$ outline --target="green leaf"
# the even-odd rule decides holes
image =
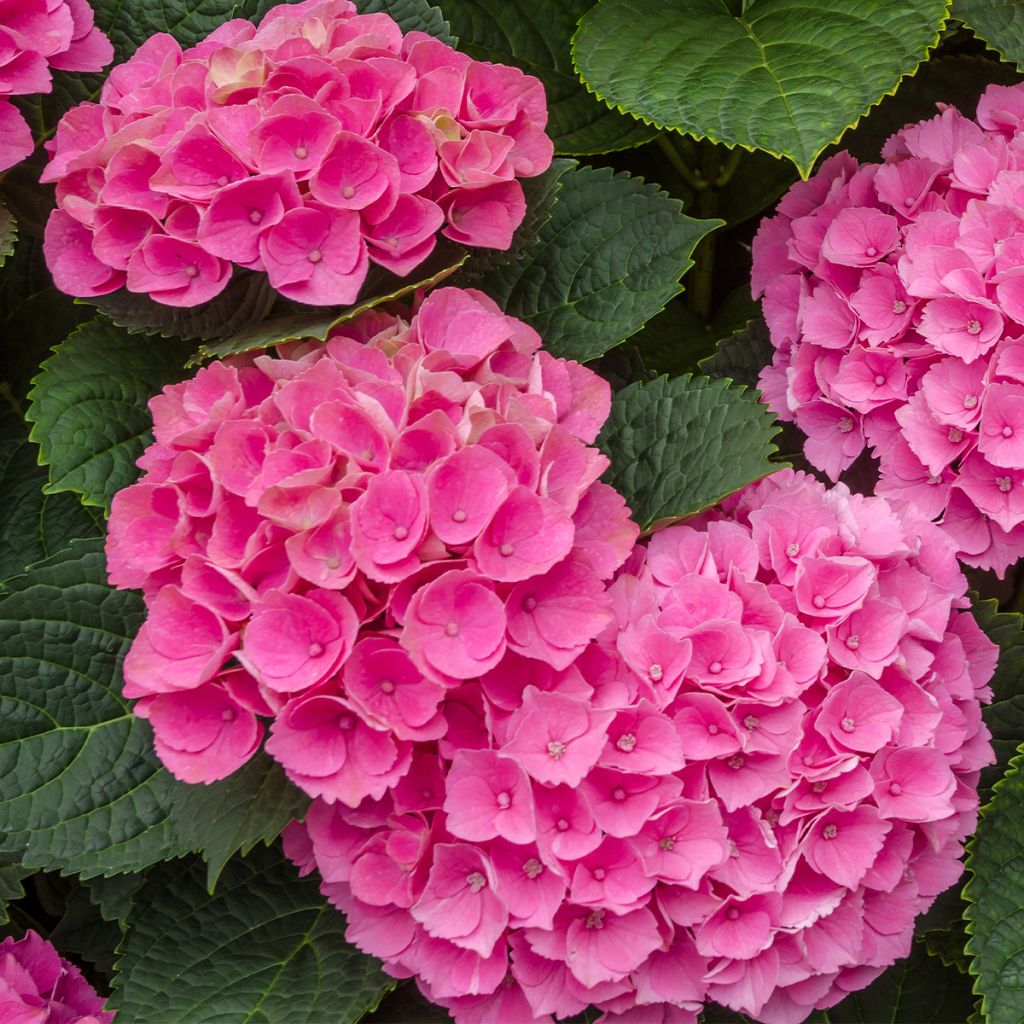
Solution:
[[[972,958],[970,970],[977,978],[974,990],[983,997],[982,1012],[987,1024],[1020,1024],[1024,995],[1024,974],[1021,970],[1021,951],[1024,947],[1024,819],[1020,812],[1024,799],[1024,776],[1020,774],[1024,753],[1018,753],[1011,761],[1005,776],[995,785],[991,802],[982,809],[977,830],[968,845],[967,865],[969,880],[964,890],[969,938],[967,952]]]
[[[141,872],[108,877],[98,876],[82,881],[90,891],[90,898],[99,911],[103,919],[109,921],[124,921],[130,912],[139,890],[145,882],[145,874]]]
[[[211,340],[232,334],[264,319],[271,311],[277,297],[265,275],[237,269],[223,293],[196,307],[171,307],[156,302],[147,295],[129,292],[125,289],[81,301],[95,307],[117,325],[123,327],[130,333],[154,334],[166,338]]]
[[[22,865],[16,855],[10,854],[0,854],[0,925],[6,924],[9,919],[7,905],[24,897],[25,893],[23,883],[24,879],[32,874],[33,870]]]
[[[176,832],[185,846],[202,854],[208,865],[207,885],[211,894],[225,865],[236,852],[246,854],[259,842],[269,845],[276,839],[289,821],[303,818],[310,800],[288,780],[279,765],[262,752],[241,769],[222,781],[206,785],[183,785],[177,788],[172,807],[172,821]]]
[[[714,353],[700,361],[699,368],[703,373],[716,378],[727,378],[739,384],[756,388],[760,371],[771,362],[774,352],[766,326],[762,320],[756,320],[719,342]]]
[[[336,310],[320,311],[307,307],[304,311],[256,323],[227,337],[201,346],[187,364],[193,366],[208,358],[218,358],[269,347],[300,339],[325,340],[333,329],[353,319],[368,310],[403,298],[421,289],[429,289],[455,273],[470,256],[464,249],[448,244],[441,244],[411,278],[399,278],[385,271],[372,272],[363,288],[364,298],[340,312]]]
[[[154,757],[149,724],[134,716],[120,693],[122,659],[143,617],[142,601],[137,594],[113,590],[107,584],[100,540],[75,541],[69,549],[34,567],[29,575],[11,581],[0,606],[0,852],[18,852],[25,866],[90,875],[132,872],[183,851],[171,833],[168,818],[174,781]]]
[[[483,277],[479,285],[509,314],[524,320],[539,332],[551,354],[581,361],[592,360],[633,335],[681,289],[679,279],[692,265],[691,254],[701,238],[724,223],[717,220],[698,221],[683,215],[681,204],[654,185],[626,174],[615,174],[607,168],[580,167],[563,173],[561,190],[548,221],[540,229],[537,240],[518,260]]]
[[[757,401],[757,393],[721,380],[686,375],[672,379],[661,377],[648,383],[638,382],[618,392],[613,398],[611,414],[597,442],[612,461],[606,477],[625,497],[635,519],[644,531],[666,522],[694,515],[782,466],[769,461],[776,448],[772,441],[779,428],[769,410]]]
[[[922,943],[915,942],[909,957],[897,962],[864,990],[852,994],[825,1014],[825,1019],[833,1024],[962,1024],[971,1013],[973,1001],[969,979],[954,968],[946,966],[929,954]]]
[[[122,936],[121,928],[117,922],[108,920],[98,914],[89,889],[83,884],[72,884],[63,902],[63,915],[47,938],[65,956],[69,955],[76,961],[85,961],[104,974],[111,975],[116,957],[116,948]]]
[[[740,5],[720,0],[602,0],[582,18],[572,46],[576,65],[591,89],[607,102],[656,125],[722,143],[760,150],[791,159],[806,177],[819,154],[885,94],[894,90],[903,76],[912,73],[937,41],[946,17],[947,0],[819,0],[812,7],[803,0],[758,0]]]
[[[572,66],[570,41],[580,18],[592,6],[592,0],[564,0],[546,5],[540,14],[534,0],[440,0],[445,14],[460,40],[460,48],[479,60],[516,65],[542,81],[547,96],[549,117],[547,131],[559,153],[574,155],[596,154],[633,147],[648,141],[657,134],[656,130],[608,108],[587,91]]]
[[[979,789],[984,793],[990,790],[1006,770],[1024,735],[1024,617],[1017,613],[999,612],[997,600],[974,600],[971,610],[979,626],[999,648],[999,659],[992,681],[993,701],[982,709],[983,717],[992,734],[992,742],[997,761],[995,765],[983,770]]]
[[[72,491],[81,495],[83,503],[107,509],[116,491],[134,481],[138,474],[135,461],[150,440],[151,419],[146,402],[165,385],[182,379],[190,345],[149,336],[134,336],[109,323],[97,319],[82,326],[56,348],[34,380],[27,417],[34,425],[30,437],[41,446],[41,461],[50,466],[48,493]]]
[[[951,14],[969,27],[993,50],[1005,60],[1015,63],[1024,71],[1024,7],[1012,0],[953,0]]]
[[[4,203],[0,201],[0,268],[5,264],[7,258],[13,254],[18,234],[16,219]]]
[[[29,441],[27,427],[12,408],[0,417],[0,492],[3,496],[0,506],[0,582],[20,574],[29,566],[67,547],[72,539],[99,536],[102,530],[95,513],[83,507],[75,496],[67,494],[44,494],[48,477],[46,469],[38,465],[36,446]]]
[[[330,1024],[356,1021],[367,1010],[373,1008],[394,983],[380,972],[377,963],[344,942],[345,917],[323,899],[313,878],[299,878],[295,867],[276,849],[255,848],[246,858],[234,858],[223,871],[216,895],[210,897],[205,886],[206,868],[198,858],[163,864],[151,870],[127,922],[112,1002],[125,1021],[158,1021],[165,1024]]]

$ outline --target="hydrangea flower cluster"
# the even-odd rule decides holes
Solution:
[[[62,958],[54,947],[33,931],[29,931],[19,940],[9,937],[0,941],[0,1019],[13,1024],[113,1024],[115,1013],[103,1010],[103,1001],[84,978],[78,968]]]
[[[589,369],[538,351],[539,336],[477,291],[446,288],[432,291],[411,319],[370,312],[324,343],[298,344],[283,359],[264,354],[212,364],[151,400],[155,440],[138,462],[145,476],[114,496],[107,542],[109,580],[121,588],[143,588],[149,614],[124,661],[125,692],[154,727],[157,753],[174,774],[188,782],[212,781],[233,772],[259,748],[265,717],[274,719],[265,748],[305,792],[355,808],[423,775],[421,745],[472,746],[481,699],[478,678],[489,673],[514,701],[528,676],[564,671],[613,617],[605,583],[628,557],[638,533],[621,496],[598,480],[608,461],[592,444],[611,407],[609,385]]]
[[[665,529],[637,548],[607,590],[614,618],[574,659],[501,662],[455,690],[461,708],[435,742],[413,742],[413,771],[391,792],[359,804],[317,799],[303,824],[288,826],[285,850],[305,871],[319,871],[323,892],[348,916],[348,938],[400,977],[415,976],[427,997],[450,1008],[459,1024],[548,1021],[597,1005],[609,1021],[694,1023],[706,998],[771,1024],[794,1024],[865,986],[911,948],[914,918],[961,875],[962,842],[976,824],[978,773],[994,756],[980,713],[998,652],[965,609],[966,585],[949,538],[914,507],[826,488],[808,476],[784,470],[698,520]],[[567,603],[563,629],[575,621]]]
[[[0,0],[0,171],[4,171],[31,155],[35,146],[32,133],[23,116],[11,101],[10,97],[50,92],[52,88],[51,69],[88,72],[99,71],[113,59],[113,49],[108,39],[94,24],[94,14],[87,0]]]
[[[359,15],[350,0],[308,0],[272,8],[257,28],[243,19],[228,21],[195,47],[183,51],[171,35],[155,34],[108,77],[98,103],[82,103],[62,118],[42,180],[57,183],[58,207],[47,222],[45,254],[58,287],[75,296],[97,296],[123,287],[168,305],[190,307],[214,298],[227,285],[234,265],[266,273],[272,287],[286,297],[314,306],[354,302],[371,263],[406,276],[432,252],[438,232],[463,245],[506,249],[526,210],[520,178],[540,174],[551,164],[552,144],[544,132],[548,113],[542,84],[516,68],[475,61],[421,31],[404,34],[386,13]]]
[[[948,106],[932,119],[904,128],[885,143],[882,164],[859,165],[845,153],[832,157],[810,181],[795,185],[760,229],[754,244],[754,294],[760,296],[777,354],[760,379],[767,402],[781,418],[794,421],[807,436],[805,454],[811,463],[835,480],[868,445],[881,464],[877,493],[905,498],[942,522],[966,564],[1003,572],[1024,550],[1024,86],[991,86],[981,98],[975,122]]]

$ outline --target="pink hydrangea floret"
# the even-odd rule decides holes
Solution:
[[[57,183],[57,206],[47,225],[44,251],[58,287],[75,296],[99,296],[123,287],[164,304],[191,308],[222,292],[236,267],[265,273],[273,289],[292,300],[316,306],[351,304],[359,293],[371,263],[404,277],[432,253],[439,233],[461,245],[507,249],[526,211],[520,179],[540,174],[551,164],[552,143],[544,132],[548,112],[542,84],[516,68],[473,60],[423,32],[404,33],[387,13],[359,15],[350,0],[310,0],[271,8],[257,27],[242,19],[231,20],[185,52],[169,34],[152,35],[126,63],[112,70],[97,103],[83,103],[66,113],[49,148],[51,159],[41,180]]]
[[[754,243],[754,295],[761,296],[776,355],[760,379],[766,401],[781,418],[793,422],[806,436],[805,455],[834,481],[867,447],[880,464],[877,493],[912,501],[929,517],[940,520],[966,564],[1002,573],[1024,553],[1024,94],[1024,86],[992,86],[981,96],[975,121],[942,104],[936,117],[904,128],[885,142],[882,163],[860,165],[845,152],[828,159],[809,181],[796,184],[779,204],[777,215],[763,222]]]
[[[113,49],[106,35],[94,25],[94,13],[87,0],[0,0],[0,173],[31,155],[35,146],[31,130],[10,97],[48,93],[53,89],[52,69],[79,72],[97,72],[113,60]]]
[[[700,519],[666,528],[637,547],[605,591],[613,616],[567,665],[509,655],[448,692],[436,738],[414,740],[401,783],[359,803],[315,800],[304,823],[286,830],[286,851],[304,871],[318,872],[324,894],[348,916],[348,938],[398,977],[414,977],[427,997],[449,1008],[458,1024],[552,1021],[597,1006],[606,1021],[694,1023],[708,999],[768,1024],[796,1024],[866,985],[911,949],[915,918],[961,876],[963,841],[976,825],[979,771],[994,759],[981,714],[998,653],[967,610],[966,585],[948,535],[911,505],[857,495],[787,470],[750,487]],[[563,645],[586,604],[579,588],[543,642]],[[425,622],[444,623],[447,615],[420,612]]]
[[[598,480],[609,461],[592,445],[610,409],[610,388],[590,369],[540,351],[538,334],[477,291],[446,288],[430,293],[413,316],[369,312],[322,343],[295,343],[277,357],[262,353],[212,364],[151,400],[155,440],[138,462],[145,474],[113,498],[107,545],[109,578],[118,587],[143,589],[148,614],[124,661],[125,692],[154,727],[157,753],[176,777],[204,783],[229,775],[259,750],[270,722],[266,749],[306,793],[354,808],[406,786],[424,750],[472,748],[485,726],[479,679],[486,676],[499,700],[517,702],[526,678],[554,682],[613,619],[606,582],[630,555],[638,532],[620,495]],[[572,754],[561,763],[582,775],[591,764]],[[586,710],[595,728],[606,715]]]
[[[8,937],[0,941],[0,1020],[22,1024],[112,1024],[116,1013],[103,1010],[103,1001],[74,965],[62,958],[54,946],[31,930],[20,939]]]

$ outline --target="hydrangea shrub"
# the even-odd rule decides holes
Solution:
[[[520,179],[542,173],[551,163],[552,145],[544,131],[547,113],[541,82],[514,67],[478,62],[422,32],[404,33],[386,13],[361,15],[349,0],[307,0],[271,8],[257,27],[243,19],[228,21],[198,45],[184,50],[171,35],[156,34],[110,74],[96,103],[82,103],[65,115],[48,147],[50,159],[41,180],[57,184],[58,205],[46,224],[46,256],[58,287],[75,296],[98,296],[124,287],[170,306],[189,307],[209,301],[225,288],[236,266],[264,273],[275,292],[308,305],[331,306],[355,302],[371,263],[399,275],[409,274],[433,251],[439,233],[463,245],[507,249],[526,211]]]
[[[715,1020],[967,1020],[1019,1024],[1024,847],[1021,816],[1024,482],[1024,190],[1024,34],[998,3],[925,0],[657,4],[656,0],[306,0],[274,6],[262,0],[0,0],[0,819],[0,1020],[30,1024],[434,1019],[447,1012],[456,1024],[694,1024]]]

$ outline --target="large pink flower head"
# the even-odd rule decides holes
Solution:
[[[103,1010],[103,1001],[74,965],[62,958],[55,948],[33,931],[28,931],[22,939],[6,938],[0,941],[0,1019],[21,1024],[113,1024],[115,1012]]]
[[[915,918],[961,875],[962,842],[976,825],[978,772],[994,758],[981,714],[997,652],[965,609],[966,584],[947,535],[911,506],[826,488],[806,475],[783,470],[696,520],[664,529],[635,550],[608,588],[614,618],[566,669],[513,658],[482,674],[440,744],[413,743],[413,768],[392,792],[353,806],[316,800],[304,824],[288,827],[285,849],[304,870],[319,870],[324,893],[347,914],[350,939],[400,977],[415,976],[426,996],[448,1007],[458,1022],[550,1021],[596,1004],[608,1020],[693,1022],[707,999],[771,1024],[794,1024],[867,984],[910,950]]]
[[[542,173],[551,163],[552,144],[544,132],[548,114],[542,84],[515,68],[475,61],[420,31],[404,34],[386,13],[359,15],[349,0],[308,0],[272,8],[257,27],[242,19],[230,21],[184,53],[171,35],[155,34],[108,77],[98,103],[82,103],[65,115],[49,148],[51,159],[42,180],[57,182],[58,205],[47,225],[45,252],[58,287],[75,296],[97,296],[123,287],[168,305],[189,307],[205,302],[224,289],[235,266],[265,273],[276,292],[301,303],[323,306],[353,303],[372,263],[404,277],[432,252],[439,232],[462,245],[507,249],[526,211],[520,179]]]
[[[403,787],[426,750],[470,748],[485,730],[483,688],[510,714],[529,678],[546,687],[574,674],[573,663],[614,616],[606,583],[630,554],[638,532],[620,495],[598,480],[608,461],[592,444],[610,409],[610,387],[588,368],[540,352],[537,334],[477,291],[445,288],[428,295],[414,316],[368,313],[324,343],[294,344],[277,358],[266,353],[215,363],[152,399],[155,441],[138,461],[145,474],[113,500],[107,547],[110,580],[117,586],[143,589],[149,613],[125,660],[126,693],[154,726],[157,753],[174,774],[189,782],[209,782],[233,772],[259,749],[269,719],[267,750],[305,792],[354,807]],[[559,771],[583,775],[596,758],[607,714],[545,691],[536,709],[573,733]],[[534,771],[524,746],[524,773]]]
[[[965,564],[1002,572],[1024,553],[1024,167],[1020,112],[1024,107],[1024,88],[992,85],[980,99],[975,121],[946,106],[936,118],[903,128],[885,143],[882,163],[860,165],[845,153],[829,158],[811,180],[795,185],[760,229],[754,244],[754,294],[760,296],[776,353],[760,382],[769,406],[805,433],[807,460],[835,480],[868,447],[879,462],[878,493],[909,500],[945,527]]]
[[[23,116],[11,101],[11,97],[49,92],[53,89],[51,69],[84,72],[97,72],[113,59],[113,49],[105,34],[95,27],[93,10],[85,0],[0,0],[0,173],[29,156],[34,148],[32,133]]]

